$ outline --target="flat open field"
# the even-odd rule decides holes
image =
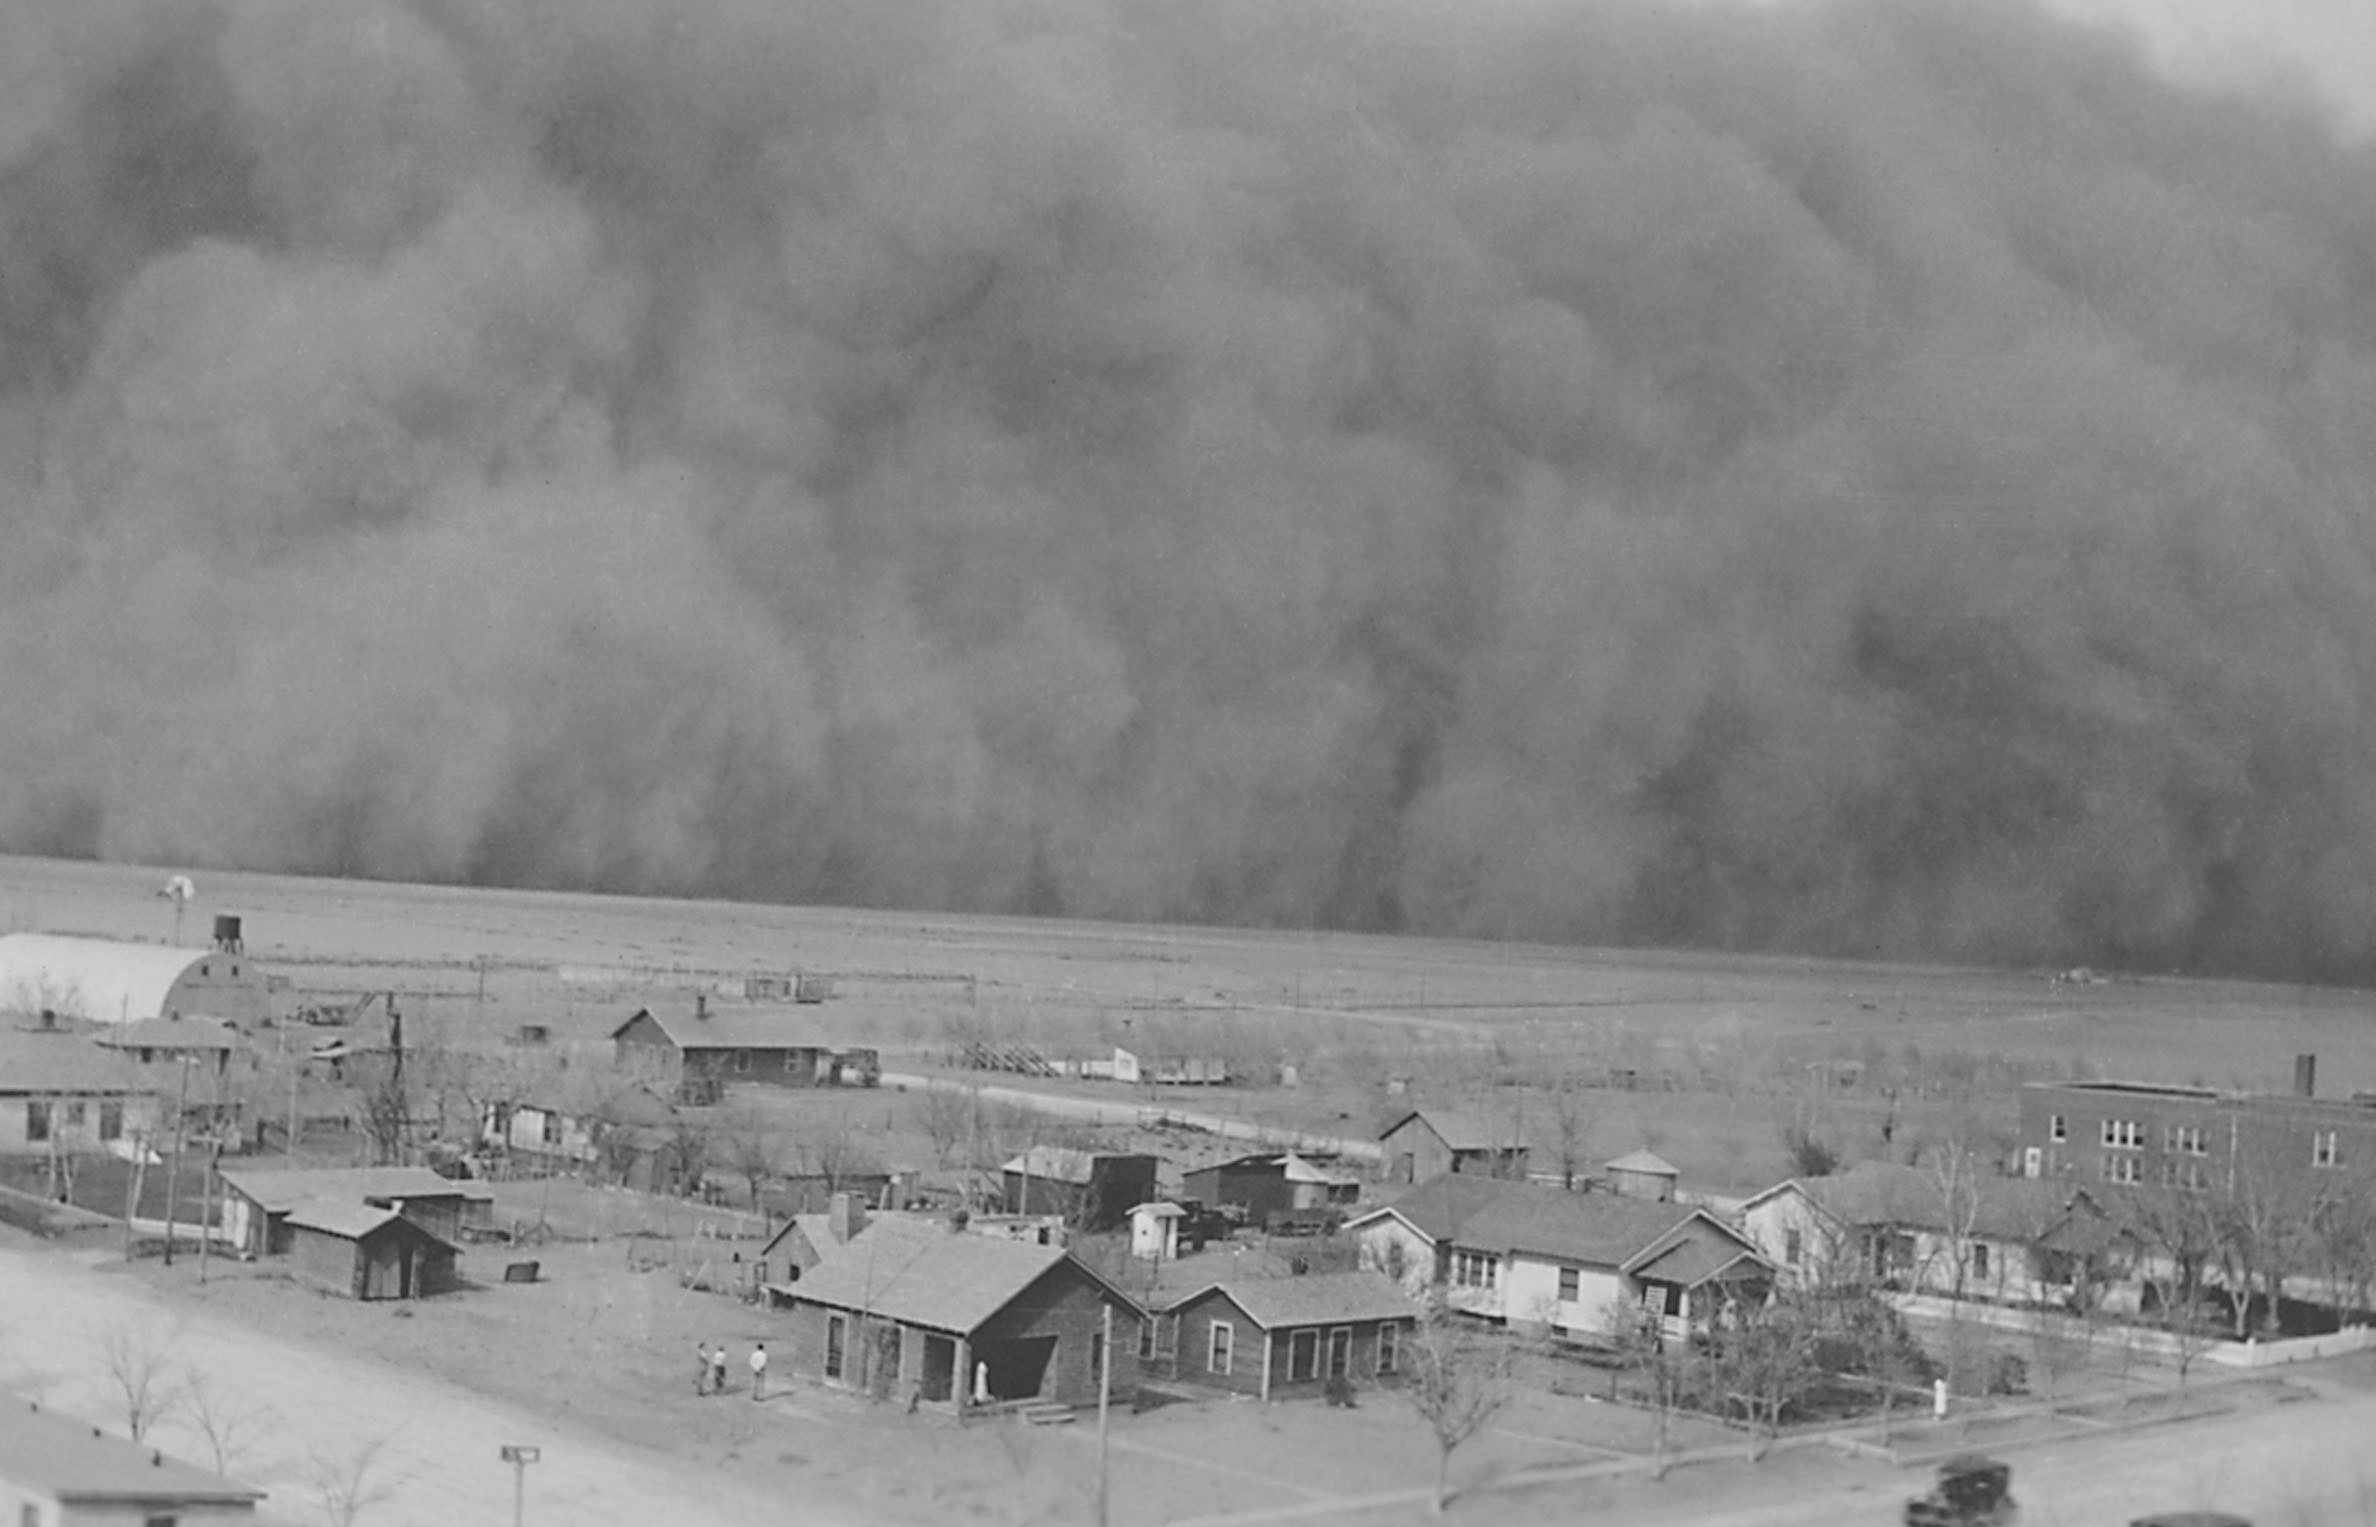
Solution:
[[[218,911],[242,915],[250,952],[292,983],[291,1003],[394,988],[417,1024],[489,1044],[538,1023],[564,1044],[592,1042],[646,1001],[688,1001],[695,989],[736,1000],[748,975],[827,974],[836,995],[813,1013],[845,1043],[880,1046],[888,1064],[931,1069],[961,1037],[991,1038],[1057,1056],[1097,1055],[1120,1043],[1148,1057],[1222,1055],[1250,1085],[1218,1089],[1062,1088],[1356,1135],[1405,1103],[1460,1104],[1544,1132],[1541,1088],[1563,1080],[1583,1089],[1587,1144],[1595,1160],[1648,1144],[1710,1191],[1753,1191],[1784,1172],[1779,1122],[1819,1090],[1851,1155],[1873,1147],[1885,1089],[1900,1094],[1900,1148],[1919,1136],[1923,1109],[1955,1105],[2006,1122],[2018,1081],[2076,1074],[2282,1088],[2295,1052],[2317,1052],[2325,1091],[2376,1089],[2376,1003],[2362,991],[2147,978],[2058,984],[2046,973],[1316,934],[1137,926],[449,888],[208,872],[181,918],[186,941],[199,942]],[[156,893],[169,869],[0,857],[0,927],[168,940],[176,914]],[[1299,1086],[1273,1087],[1280,1065],[1294,1066]]]

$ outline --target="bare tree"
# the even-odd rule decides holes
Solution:
[[[1407,1372],[1401,1393],[1431,1429],[1439,1452],[1432,1494],[1432,1511],[1442,1515],[1450,1499],[1449,1466],[1455,1449],[1485,1428],[1513,1396],[1512,1353],[1508,1345],[1457,1325],[1450,1313],[1436,1305],[1419,1324],[1405,1353]]]
[[[230,1473],[276,1423],[278,1417],[269,1408],[247,1404],[218,1390],[202,1372],[193,1372],[181,1389],[178,1411],[203,1441],[215,1472]]]
[[[784,1143],[775,1122],[757,1105],[743,1100],[725,1111],[720,1130],[725,1164],[746,1182],[753,1211],[765,1213],[762,1195],[767,1184],[782,1175],[785,1154]]]
[[[1563,1187],[1572,1191],[1581,1172],[1588,1163],[1591,1146],[1591,1122],[1582,1090],[1573,1076],[1562,1076],[1551,1090],[1549,1102],[1554,1147]]]
[[[394,1498],[399,1482],[387,1475],[385,1453],[393,1434],[382,1434],[342,1448],[311,1450],[299,1474],[312,1494],[326,1527],[352,1527],[366,1510]]]
[[[122,1408],[128,1435],[137,1441],[175,1405],[183,1379],[176,1355],[177,1331],[157,1324],[126,1321],[106,1327],[95,1337],[110,1390]]]
[[[1810,1309],[1788,1298],[1744,1315],[1715,1336],[1715,1364],[1719,1389],[1739,1403],[1752,1432],[1751,1461],[1762,1459],[1779,1430],[1784,1412],[1806,1394],[1822,1377],[1815,1356],[1817,1329]]]
[[[819,1179],[828,1197],[842,1190],[851,1179],[879,1169],[879,1161],[851,1127],[848,1120],[836,1113],[820,1119],[797,1135],[793,1156],[803,1174]]]
[[[972,1131],[974,1104],[965,1094],[944,1089],[928,1087],[916,1096],[914,1111],[918,1126],[934,1149],[936,1166],[945,1168]]]
[[[1640,1378],[1653,1414],[1652,1479],[1662,1479],[1669,1468],[1674,1424],[1700,1382],[1700,1360],[1690,1342],[1666,1343],[1658,1316],[1622,1299],[1608,1307],[1605,1335],[1616,1363],[1611,1376],[1611,1398],[1615,1398],[1618,1372],[1631,1372]]]

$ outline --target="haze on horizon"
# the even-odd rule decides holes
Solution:
[[[2376,150],[2300,93],[2171,84],[2132,39],[2011,1],[1847,0],[1821,4],[1044,0],[605,0],[242,0],[0,4],[0,851],[422,880],[1126,918],[2350,978],[2376,972]]]

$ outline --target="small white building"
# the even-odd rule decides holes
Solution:
[[[1177,1260],[1179,1227],[1186,1211],[1180,1206],[1166,1201],[1137,1205],[1129,1213],[1132,1255],[1142,1260],[1168,1261]]]

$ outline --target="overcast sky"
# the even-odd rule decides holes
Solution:
[[[2047,0],[2051,6],[2075,17],[2132,23],[2147,31],[2173,72],[2212,78],[2231,78],[2290,67],[2303,71],[2348,112],[2351,121],[2363,132],[2376,130],[2376,4],[2368,0]]]

